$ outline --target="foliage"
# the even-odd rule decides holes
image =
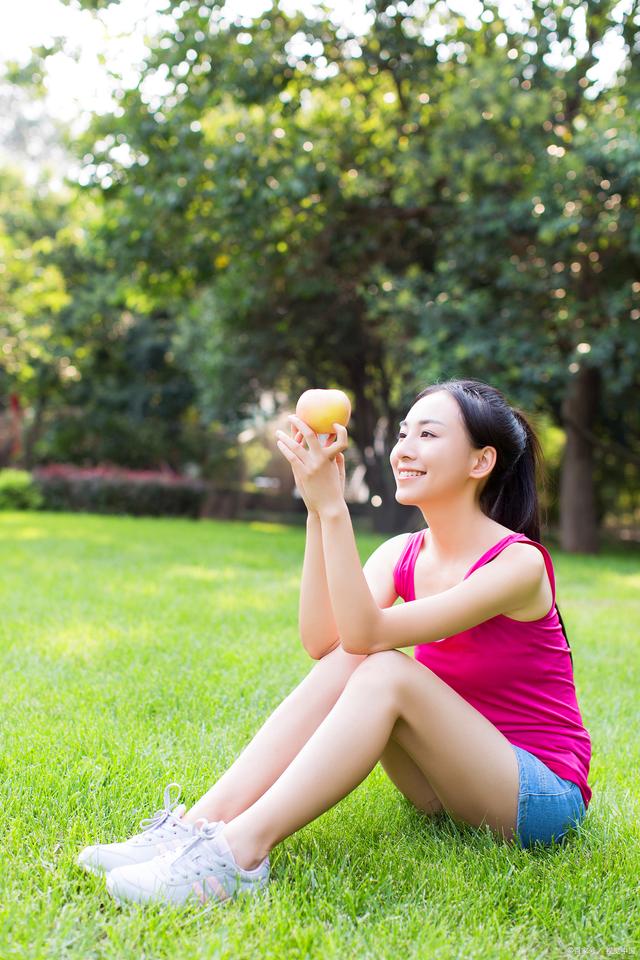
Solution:
[[[25,460],[28,464],[52,459],[97,462],[109,459],[131,467],[162,466],[181,467],[185,462],[206,460],[207,430],[194,407],[194,388],[190,377],[175,360],[172,350],[173,322],[161,308],[150,312],[126,308],[127,297],[114,277],[108,252],[99,240],[102,211],[87,194],[64,198],[38,188],[30,189],[14,174],[0,173],[0,242],[5,268],[0,275],[0,331],[3,347],[0,357],[0,393],[17,395],[29,414],[26,423]]]
[[[0,336],[3,346],[0,355],[0,375],[3,392],[16,390],[28,401],[36,400],[42,386],[50,392],[59,387],[62,376],[62,353],[73,348],[72,339],[55,323],[61,311],[70,301],[63,272],[57,259],[66,253],[59,233],[65,226],[65,205],[62,200],[27,188],[17,175],[0,170],[0,253],[4,267],[0,274]],[[70,357],[65,358],[65,369],[71,365]]]
[[[0,470],[0,510],[36,510],[42,505],[43,499],[31,475],[28,471],[8,468]]]
[[[100,116],[74,148],[82,159],[85,194],[74,201],[86,232],[81,248],[50,276],[48,312],[86,354],[63,352],[81,379],[63,384],[69,415],[59,405],[41,433],[38,457],[117,458],[131,465],[212,461],[210,423],[230,444],[267,388],[290,399],[309,386],[339,386],[350,393],[354,408],[352,436],[366,466],[369,489],[394,506],[387,460],[398,420],[424,383],[451,376],[477,376],[502,388],[512,402],[565,428],[563,407],[581,368],[594,368],[601,386],[591,430],[601,516],[638,477],[638,462],[628,455],[640,437],[637,391],[640,386],[639,173],[638,107],[640,98],[638,5],[537,0],[518,17],[487,0],[467,20],[443,3],[392,6],[370,0],[362,34],[336,25],[321,7],[311,16],[287,13],[277,4],[259,15],[230,18],[214,0],[187,0],[166,10],[166,31],[151,39],[139,83],[120,86],[113,114]],[[600,44],[616,39],[627,55],[608,85],[596,78]],[[39,396],[60,390],[60,383],[44,379]],[[29,337],[37,334],[38,322],[28,314]]]
[[[277,6],[252,20],[226,21],[217,5],[197,1],[173,9],[174,25],[151,48],[140,85],[122,92],[115,116],[97,120],[86,146],[87,173],[102,190],[109,216],[108,244],[118,267],[154,301],[175,303],[177,352],[194,377],[202,409],[224,420],[240,416],[268,385],[293,395],[309,385],[341,385],[355,398],[353,434],[376,483],[373,461],[386,461],[397,419],[422,384],[446,375],[479,376],[503,388],[515,403],[551,415],[559,425],[563,400],[581,363],[598,367],[604,386],[594,433],[628,447],[640,433],[637,406],[630,402],[640,384],[637,270],[639,238],[636,211],[640,199],[636,101],[638,94],[634,21],[605,4],[589,9],[583,31],[577,5],[534,3],[524,28],[503,19],[494,3],[483,3],[481,18],[473,25],[442,5],[426,4],[420,13],[370,3],[370,30],[359,37],[325,19],[286,14]],[[612,30],[628,44],[629,58],[610,90],[591,79],[598,43]],[[370,440],[380,424],[383,455]],[[617,471],[602,453],[599,470]],[[557,44],[562,44],[565,66],[558,66]]]

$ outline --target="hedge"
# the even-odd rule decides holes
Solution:
[[[34,479],[42,496],[44,508],[49,510],[78,511],[97,513],[163,516],[168,515],[198,517],[209,489],[205,482],[167,471],[143,471],[104,466],[85,468],[72,465],[55,464],[34,468],[33,473]]]

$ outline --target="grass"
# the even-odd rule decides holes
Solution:
[[[179,781],[189,806],[225,771],[267,716],[313,665],[297,638],[297,606],[305,530],[263,523],[202,522],[34,513],[0,515],[2,606],[0,649],[2,675],[0,813],[0,958],[87,960],[91,958],[387,958],[552,958],[640,956],[638,921],[638,677],[638,550],[610,550],[596,557],[565,555],[552,547],[560,605],[572,646],[579,703],[594,745],[590,781],[594,795],[581,830],[565,847],[528,851],[496,844],[488,833],[457,825],[445,814],[428,821],[396,790],[379,765],[351,795],[273,850],[270,887],[259,897],[236,900],[212,911],[114,905],[100,880],[78,870],[74,858],[86,843],[126,838],[159,807],[165,783]],[[358,544],[363,561],[382,538],[359,533]]]

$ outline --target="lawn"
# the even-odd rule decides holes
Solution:
[[[0,515],[2,606],[0,649],[2,676],[0,822],[4,849],[0,858],[0,958],[87,960],[91,958],[369,958],[549,958],[640,957],[638,918],[639,877],[638,724],[640,552],[632,548],[608,550],[595,557],[566,555],[551,546],[558,583],[558,601],[572,645],[579,702],[594,745],[590,781],[594,794],[581,833],[564,846],[533,852],[497,844],[488,833],[456,825],[445,813],[428,821],[395,788],[379,765],[350,796],[273,850],[271,882],[264,894],[208,910],[115,905],[100,880],[75,866],[76,853],[89,842],[125,839],[160,806],[164,785],[180,782],[189,806],[226,770],[266,717],[313,666],[297,637],[297,609],[305,529],[260,523],[200,522],[36,513]],[[382,537],[359,533],[358,544],[363,562]]]

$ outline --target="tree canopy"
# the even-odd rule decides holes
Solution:
[[[513,401],[564,429],[585,469],[573,473],[565,458],[565,546],[591,549],[598,521],[637,477],[638,462],[630,453],[640,434],[638,406],[640,319],[638,76],[640,21],[637,2],[533,2],[527,16],[503,18],[497,3],[482,2],[476,20],[465,19],[443,3],[399,4],[368,2],[368,31],[356,35],[320,9],[316,19],[285,13],[277,3],[256,18],[227,19],[219,3],[186,0],[172,9],[172,27],[151,42],[139,84],[118,90],[115,112],[96,119],[76,149],[83,160],[85,191],[100,210],[88,234],[96,279],[82,288],[112,332],[125,322],[142,337],[160,338],[185,380],[183,414],[190,403],[203,423],[240,424],[264,389],[280,389],[293,399],[308,386],[340,386],[354,397],[353,437],[367,467],[367,484],[383,500],[382,524],[398,525],[387,457],[400,417],[425,383],[451,376],[475,376],[502,388]],[[614,35],[627,53],[617,75],[604,84],[596,70],[601,43]],[[128,375],[137,363],[125,350],[118,376],[125,392],[137,389]],[[571,512],[586,484],[591,516]],[[101,383],[93,353],[92,382]]]

